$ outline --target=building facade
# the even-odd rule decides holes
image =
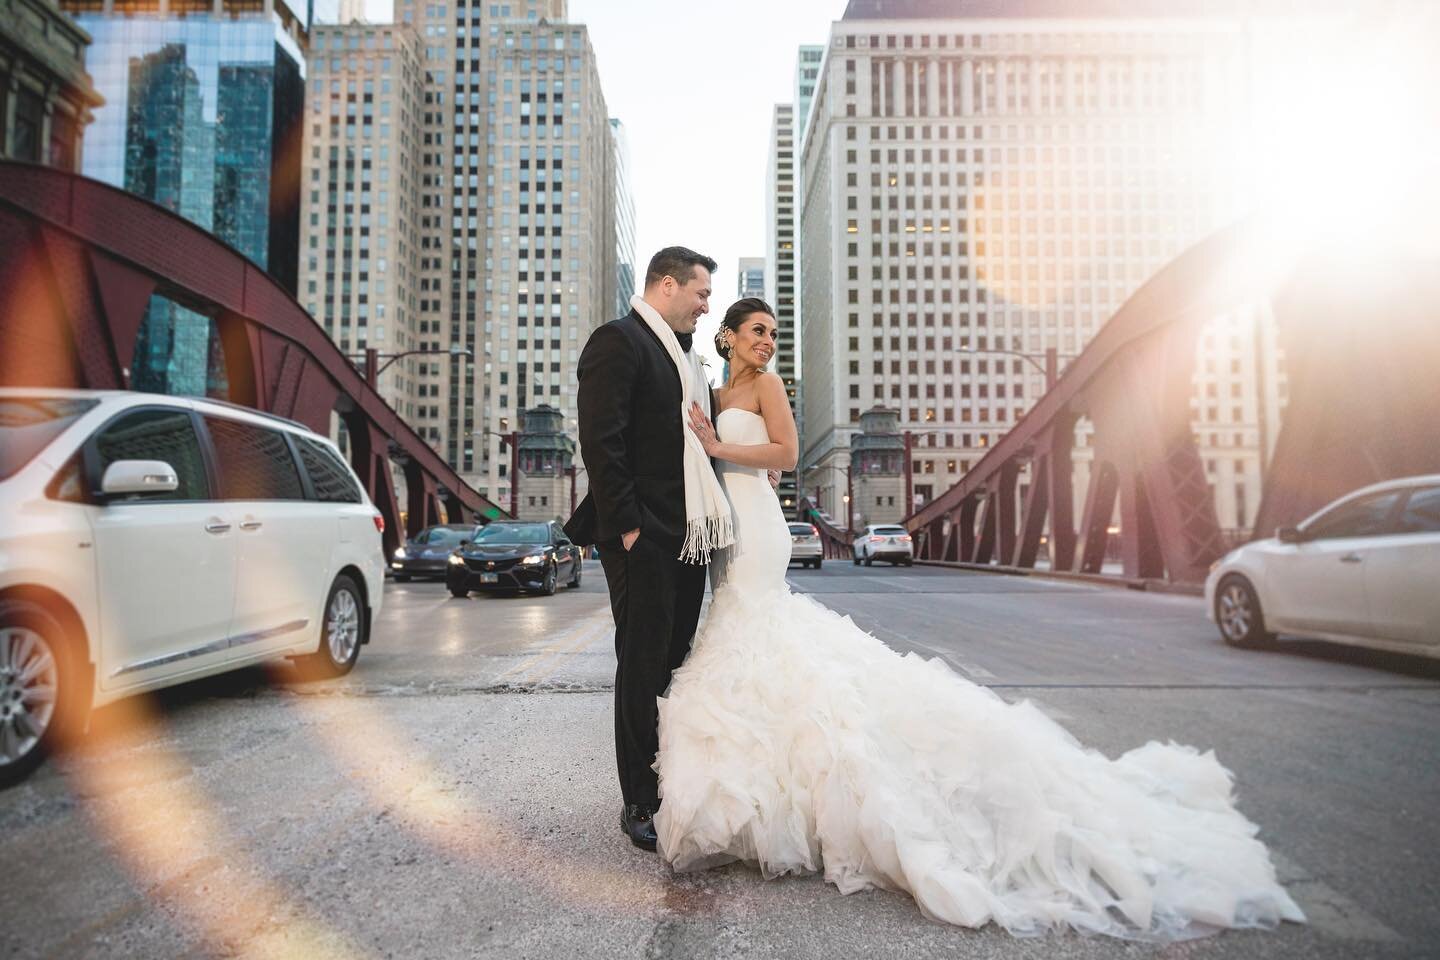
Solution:
[[[782,103],[774,105],[768,149],[765,204],[767,243],[765,262],[767,296],[776,314],[778,339],[774,370],[784,381],[798,430],[803,430],[800,376],[801,347],[797,335],[796,315],[797,289],[796,279],[795,154],[795,105]],[[778,492],[784,512],[789,519],[796,516],[800,494],[795,471],[783,474]]]
[[[383,357],[427,349],[419,327],[420,201],[420,123],[424,90],[419,37],[410,26],[353,21],[316,26],[312,32],[304,133],[300,300],[344,352],[359,361],[368,347],[383,355],[376,387],[394,409],[411,422],[438,413],[438,398],[422,387],[421,367],[441,366],[447,358],[420,354],[388,360]]]
[[[766,276],[766,259],[762,257],[741,257],[737,264],[737,298],[753,297],[765,299],[767,295]]]
[[[554,406],[571,436],[575,428],[575,369],[584,340],[596,325],[609,319],[618,302],[614,138],[586,26],[568,22],[565,0],[514,0],[510,3],[397,0],[396,22],[413,25],[421,39],[424,71],[421,153],[419,333],[422,343],[453,355],[422,368],[420,388],[436,399],[414,425],[483,494],[508,503],[512,480],[501,437],[531,407]]]
[[[612,138],[615,197],[614,203],[616,282],[616,300],[612,315],[617,318],[630,312],[630,298],[636,293],[636,212],[629,178],[630,158],[628,140],[623,122],[612,116],[610,123]]]
[[[80,170],[83,131],[103,102],[86,70],[86,53],[92,38],[51,0],[0,0],[0,158],[44,164],[68,171]]]
[[[103,100],[87,136],[82,173],[147,198],[203,227],[266,270],[290,292],[297,292],[300,231],[301,135],[310,11],[270,0],[258,4],[231,0],[197,6],[150,0],[63,0],[62,5],[93,38],[87,63]],[[176,394],[226,396],[223,350],[212,319],[180,306],[160,294],[151,301],[131,366],[134,388]]]
[[[1023,358],[993,351],[1074,356],[1140,284],[1189,245],[1243,213],[1247,205],[1240,150],[1217,153],[1216,144],[1239,144],[1245,122],[1247,37],[1240,21],[1191,17],[1083,17],[1074,4],[1034,3],[1017,16],[1000,0],[972,4],[965,17],[948,16],[946,4],[916,0],[855,0],[833,27],[800,160],[801,336],[805,392],[802,461],[813,470],[804,486],[823,488],[831,504],[863,411],[882,405],[899,412],[899,428],[915,435],[911,465],[917,501],[949,489],[1045,390],[1044,371]],[[1259,457],[1252,411],[1225,426],[1226,444],[1208,455],[1215,477],[1222,461]],[[903,504],[870,522],[898,520],[915,507]],[[1082,472],[1088,437],[1082,424],[1076,460]],[[1268,377],[1271,393],[1284,387],[1278,372]]]

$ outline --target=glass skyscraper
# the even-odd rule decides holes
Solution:
[[[107,9],[88,0],[69,0],[64,5],[93,37],[87,64],[106,105],[95,111],[83,160],[83,174],[145,197],[200,225],[269,272],[293,293],[297,287],[302,130],[309,10],[297,15],[277,3],[274,18],[234,11],[236,15],[178,14],[173,4],[166,12]],[[157,292],[150,306],[130,372],[134,388],[177,394],[225,395],[223,356],[212,319],[184,308]]]

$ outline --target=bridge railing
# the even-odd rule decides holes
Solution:
[[[1048,556],[1050,570],[1089,575],[1111,575],[1116,553],[1124,579],[1197,584],[1235,539],[1222,533],[1207,472],[1197,445],[1191,403],[1201,325],[1263,297],[1275,314],[1289,395],[1265,476],[1255,528],[1259,535],[1299,520],[1339,495],[1371,482],[1414,473],[1440,472],[1440,382],[1432,373],[1440,364],[1440,271],[1435,264],[1379,264],[1358,275],[1356,264],[1289,248],[1283,234],[1259,219],[1238,223],[1209,237],[1169,263],[1130,297],[1034,406],[953,486],[905,519],[921,559],[1033,569]],[[1072,461],[1078,423],[1090,422],[1088,479],[1077,524]]]
[[[829,514],[818,508],[810,497],[802,496],[799,501],[798,516],[814,525],[819,532],[825,559],[851,559],[853,552],[853,534],[836,524]]]

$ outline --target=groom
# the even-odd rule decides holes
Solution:
[[[680,555],[694,556],[695,517],[687,517],[687,481],[696,486],[694,461],[687,466],[680,373],[693,378],[688,393],[713,416],[711,390],[691,349],[697,322],[707,311],[715,260],[678,245],[658,251],[648,265],[643,294],[628,315],[595,329],[582,352],[578,368],[579,442],[591,489],[564,528],[574,543],[599,545],[616,627],[615,742],[623,802],[622,827],[635,845],[652,851],[657,844],[652,819],[659,805],[657,776],[652,767],[658,749],[657,700],[686,656],[697,625],[707,576],[705,562],[683,562]],[[661,322],[672,331],[684,356],[674,354],[663,340]]]

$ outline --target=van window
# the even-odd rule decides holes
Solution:
[[[207,478],[197,436],[188,410],[150,408],[123,414],[104,427],[93,440],[99,467],[94,477],[96,488],[110,464],[123,460],[154,460],[167,462],[174,470],[180,483],[176,491],[150,494],[132,494],[114,498],[114,501],[153,501],[204,500],[210,498]]]
[[[206,416],[205,421],[215,449],[221,497],[228,500],[299,500],[304,498],[300,477],[284,435],[278,431],[228,419]]]
[[[295,440],[304,468],[310,479],[317,500],[327,502],[361,503],[362,499],[359,487],[350,471],[339,457],[329,446],[302,436],[295,436]]]
[[[69,398],[19,397],[0,398],[0,481],[17,472],[80,416],[95,406],[98,401]]]

